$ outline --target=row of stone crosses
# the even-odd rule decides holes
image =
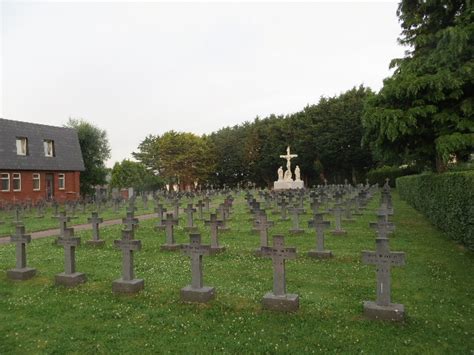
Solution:
[[[203,209],[209,211],[210,198],[198,202],[196,210],[191,203],[184,210],[188,216],[186,228],[190,233],[190,243],[183,245],[175,244],[172,228],[178,224],[179,208],[179,199],[173,202],[173,213],[168,213],[162,204],[157,203],[155,210],[158,216],[158,229],[164,229],[166,234],[166,243],[160,247],[164,250],[180,250],[191,259],[191,284],[181,289],[181,297],[182,301],[204,303],[216,298],[215,287],[204,286],[202,260],[203,256],[222,252],[225,248],[218,243],[218,230],[227,230],[226,221],[230,216],[234,197],[228,195],[217,211],[222,218],[218,219],[217,214],[210,214],[210,218],[204,223],[210,227],[211,245],[203,245],[193,219],[193,212],[199,212],[199,218],[203,220]],[[377,297],[375,302],[368,301],[363,304],[365,314],[368,318],[390,320],[403,320],[405,315],[404,305],[391,303],[390,271],[391,267],[405,265],[405,254],[401,252],[391,252],[389,246],[389,236],[394,230],[394,224],[388,220],[393,213],[390,189],[387,182],[381,192],[380,208],[377,212],[377,221],[369,224],[376,232],[376,251],[362,251],[362,262],[376,266],[376,289]],[[260,234],[260,247],[255,251],[255,255],[272,258],[273,264],[273,291],[266,294],[262,300],[262,308],[279,311],[296,311],[299,307],[299,295],[286,292],[285,260],[296,258],[296,248],[285,247],[284,236],[280,235],[273,236],[273,246],[268,246],[268,229],[275,224],[268,220],[266,212],[249,191],[245,196],[254,220],[254,230]],[[123,221],[122,239],[114,241],[114,245],[122,251],[122,274],[120,278],[112,282],[112,290],[116,293],[136,293],[144,288],[144,280],[135,278],[134,272],[133,253],[141,249],[141,241],[134,238],[139,222],[134,215],[134,201],[131,200],[126,216]],[[66,227],[70,219],[65,212],[60,212],[58,218],[60,225],[60,235],[55,243],[64,247],[64,271],[54,277],[57,285],[73,286],[86,282],[86,275],[76,271],[75,260],[75,249],[80,243],[80,238],[74,236],[74,229]],[[342,191],[336,188],[333,194],[336,202],[333,208],[328,210],[335,215],[335,228],[331,234],[339,236],[346,235],[346,231],[342,229],[341,222],[343,211],[347,222],[352,222],[352,210],[358,215],[372,197],[375,188],[360,188],[355,197],[342,202]],[[322,190],[310,195],[313,219],[308,222],[309,227],[315,228],[316,240],[316,248],[308,252],[308,257],[319,258],[329,258],[333,256],[332,252],[324,248],[324,230],[330,227],[330,221],[324,221],[324,213],[318,209],[330,200],[327,193]],[[289,232],[297,234],[305,231],[299,226],[299,215],[304,213],[303,202],[304,193],[283,193],[272,197],[268,192],[259,192],[268,210],[273,203],[281,209],[274,212],[281,215],[280,220],[287,220],[287,210],[292,214],[293,227]],[[31,236],[25,234],[25,226],[17,222],[15,235],[11,236],[11,242],[16,243],[16,268],[7,271],[7,276],[14,280],[26,280],[36,275],[36,269],[28,267],[26,261],[26,244],[31,242]],[[91,245],[101,246],[106,242],[99,237],[99,224],[104,221],[94,211],[89,221],[92,225],[92,239],[86,242]],[[298,200],[293,206],[289,207],[294,199]]]

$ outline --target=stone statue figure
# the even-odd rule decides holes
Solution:
[[[278,170],[278,181],[282,181],[283,179],[283,170],[281,165],[280,168]]]
[[[286,170],[284,174],[284,181],[292,181],[292,175],[291,170]]]
[[[298,165],[296,165],[295,172],[295,181],[299,181],[301,180],[300,175],[300,169]]]

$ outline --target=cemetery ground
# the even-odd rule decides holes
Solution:
[[[248,208],[243,196],[237,196],[229,224],[231,231],[219,233],[219,242],[227,247],[224,253],[204,257],[204,284],[216,287],[217,299],[205,305],[189,304],[180,301],[180,289],[190,282],[190,259],[176,251],[161,251],[160,247],[165,241],[164,231],[154,231],[155,219],[142,221],[134,237],[142,241],[143,249],[135,253],[135,275],[145,280],[145,290],[133,296],[113,295],[111,288],[112,281],[120,277],[122,252],[113,246],[113,239],[120,239],[121,225],[101,228],[101,238],[107,240],[103,249],[86,246],[85,241],[91,239],[91,231],[76,232],[83,242],[76,252],[77,270],[87,274],[87,282],[73,289],[54,286],[54,275],[63,270],[63,249],[52,245],[52,238],[34,240],[27,248],[29,266],[38,268],[38,275],[28,281],[16,282],[7,279],[6,270],[15,266],[15,245],[0,245],[0,353],[74,353],[197,352],[316,352],[323,351],[357,353],[471,353],[474,349],[474,314],[472,278],[474,271],[474,255],[453,242],[429,224],[423,216],[398,198],[396,191],[393,196],[395,214],[392,219],[397,228],[390,238],[390,250],[406,252],[406,266],[392,268],[392,301],[406,305],[407,321],[396,323],[366,320],[362,314],[362,301],[375,300],[375,266],[361,263],[361,250],[375,250],[375,232],[367,225],[374,220],[379,196],[375,197],[354,224],[342,224],[348,232],[348,237],[326,236],[326,248],[332,250],[335,258],[324,260],[311,259],[305,255],[315,244],[314,230],[307,227],[308,214],[302,216],[301,226],[305,228],[305,234],[290,235],[291,221],[281,222],[278,215],[267,214],[275,223],[268,235],[284,234],[286,245],[297,247],[298,259],[287,261],[287,292],[300,294],[300,309],[294,313],[279,313],[262,310],[261,301],[264,294],[272,289],[272,259],[254,257],[253,252],[259,245],[259,235],[251,232]],[[174,231],[178,243],[190,243],[184,228],[186,215],[181,213],[180,224]],[[200,221],[196,221],[205,244],[209,244],[209,229]],[[332,223],[332,216],[325,216]]]

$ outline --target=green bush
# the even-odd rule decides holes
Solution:
[[[424,214],[430,221],[433,224],[448,234],[451,238],[464,244],[470,249],[474,251],[474,171],[466,171],[464,172],[452,172],[441,174],[425,174],[402,177],[396,180],[396,185],[401,198],[405,200],[416,209]]]
[[[391,187],[395,187],[395,183],[396,179],[402,176],[415,174],[419,172],[411,168],[404,168],[384,166],[382,167],[370,170],[367,174],[367,177],[371,185],[375,184],[379,184],[379,186],[384,186],[386,178],[391,179],[389,183]]]

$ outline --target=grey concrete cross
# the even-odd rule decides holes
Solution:
[[[405,265],[405,253],[401,252],[391,252],[389,248],[389,239],[377,237],[376,240],[376,251],[362,251],[362,259],[363,263],[371,265],[376,265],[376,273],[377,297],[375,302],[368,301],[364,302],[364,313],[367,317],[375,319],[394,320],[399,321],[404,319],[405,310],[403,304],[395,304],[391,303],[391,267],[396,266],[401,266]]]
[[[191,269],[192,279],[191,284],[181,289],[181,298],[183,301],[205,303],[215,298],[215,287],[207,287],[203,285],[203,272],[202,259],[203,255],[210,255],[210,245],[201,245],[201,235],[196,233],[197,234],[190,234],[190,244],[183,245],[182,249],[183,253],[191,258]]]
[[[55,281],[56,285],[75,286],[86,281],[86,275],[83,273],[76,272],[75,257],[75,249],[80,243],[80,237],[74,237],[74,228],[67,228],[64,232],[64,237],[59,237],[58,244],[64,246],[64,264],[65,272],[55,275]]]
[[[223,226],[223,222],[222,220],[218,220],[217,215],[218,214],[211,214],[209,220],[205,221],[204,220],[205,225],[210,227],[211,243],[211,245],[210,254],[213,255],[219,252],[221,252],[225,250],[225,246],[220,246],[218,242],[218,232],[219,226]]]
[[[296,248],[284,246],[284,236],[278,235],[273,237],[273,247],[262,247],[262,256],[268,257],[272,258],[273,264],[273,292],[265,294],[262,301],[264,309],[268,309],[280,311],[296,311],[299,307],[299,296],[295,294],[286,294],[285,260],[290,259],[296,259]]]
[[[304,233],[304,229],[300,228],[299,221],[299,215],[303,213],[304,209],[295,206],[289,209],[290,212],[292,217],[292,228],[289,232],[292,234],[300,234]]]
[[[193,204],[191,203],[186,206],[188,207],[183,210],[187,215],[187,223],[186,230],[190,232],[196,230],[196,227],[193,222],[193,213],[197,211],[194,207],[193,209]]]
[[[260,240],[260,248],[256,249],[255,254],[257,256],[262,256],[262,247],[267,247],[268,245],[268,230],[269,228],[274,226],[274,222],[267,219],[267,217],[266,213],[262,211],[258,216],[258,218],[256,222],[255,229],[259,232]]]
[[[336,203],[334,207],[330,210],[333,212],[335,219],[335,228],[331,233],[332,235],[339,236],[343,236],[347,235],[347,233],[343,228],[342,230],[341,222],[341,218],[343,210],[340,203]]]
[[[205,205],[202,200],[198,200],[198,203],[196,205],[198,212],[198,216],[200,217],[198,217],[201,221],[203,218],[203,207],[205,207]]]
[[[102,222],[103,224],[103,219],[99,217],[98,212],[92,212],[90,218],[88,218],[88,223],[91,223],[92,227],[92,240],[88,240],[86,243],[89,245],[94,246],[103,246],[105,242],[105,240],[100,240],[99,226]]]
[[[310,257],[323,259],[324,258],[330,258],[333,256],[331,250],[325,250],[324,243],[325,242],[324,237],[324,230],[330,227],[330,221],[324,221],[323,219],[324,213],[313,213],[313,219],[308,222],[308,226],[315,229],[316,233],[316,249],[308,251],[308,256]]]
[[[179,221],[175,219],[172,213],[167,213],[166,215],[166,219],[162,220],[162,225],[157,227],[158,229],[163,230],[164,228],[166,235],[166,240],[165,244],[161,246],[161,250],[177,250],[181,248],[181,244],[176,244],[174,238],[174,226],[178,225]]]
[[[345,201],[344,220],[345,223],[354,223],[355,221],[353,217],[352,216],[352,205],[353,203],[351,199],[349,199]]]
[[[383,216],[379,216],[379,220],[376,222],[370,222],[370,227],[376,230],[377,236],[380,238],[388,238],[390,234],[394,233],[395,227],[392,222],[387,222],[384,218],[385,216],[381,215]]]
[[[112,289],[114,293],[134,293],[138,292],[144,288],[144,279],[135,279],[134,272],[134,256],[133,252],[141,250],[141,241],[134,239],[134,230],[122,230],[122,240],[114,240],[115,247],[122,250],[122,277],[112,282]]]
[[[163,204],[157,203],[155,209],[154,207],[154,212],[157,213],[158,222],[157,226],[163,225],[162,224],[163,218],[163,214],[167,212],[167,209],[163,207]]]
[[[122,218],[122,222],[125,226],[125,229],[132,230],[133,230],[137,229],[139,225],[139,219],[134,217],[134,212],[132,211],[127,211],[126,216],[125,218]]]
[[[12,280],[26,280],[32,278],[36,273],[36,269],[28,267],[27,268],[26,248],[26,244],[31,243],[31,236],[25,234],[25,226],[17,223],[16,228],[16,233],[10,237],[10,241],[16,244],[16,267],[7,271],[7,277]]]
[[[176,219],[180,218],[179,217],[180,200],[176,199],[172,201],[173,212],[174,218]]]
[[[282,199],[278,204],[280,207],[281,211],[281,215],[280,220],[284,221],[288,220],[287,213],[287,207],[288,205],[285,199]]]
[[[210,208],[210,204],[211,200],[207,195],[203,200],[203,201],[205,204],[205,208],[206,212],[209,212]]]

